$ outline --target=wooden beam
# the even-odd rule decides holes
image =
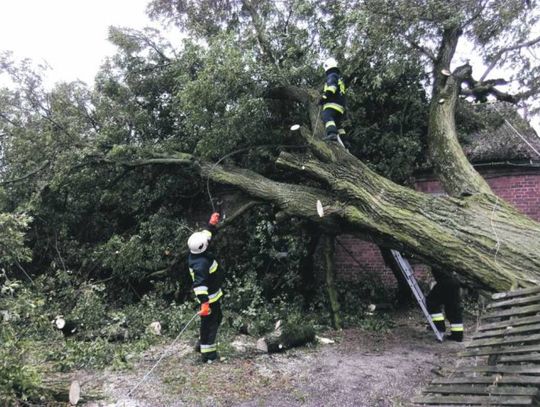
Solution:
[[[494,355],[501,354],[521,354],[531,352],[540,352],[540,343],[535,345],[524,346],[502,347],[489,347],[477,349],[471,349],[464,351],[458,353],[458,356],[467,357],[472,357]]]
[[[499,339],[484,339],[474,340],[466,345],[466,348],[473,348],[489,346],[495,346],[499,345],[501,346],[513,344],[518,344],[534,342],[540,342],[540,334],[533,334],[535,335],[522,336],[518,336]]]
[[[486,384],[491,385],[495,384],[502,385],[540,385],[540,377],[520,375],[522,376],[512,375],[494,375],[490,376],[455,376],[443,378],[437,378],[432,381],[432,384],[450,384],[454,385],[463,384]]]
[[[529,387],[505,386],[499,386],[497,382],[497,385],[490,386],[466,385],[447,385],[429,386],[423,391],[426,393],[449,394],[457,394],[486,395],[492,395],[527,396],[536,396],[539,390],[537,388]]]
[[[524,296],[532,294],[540,293],[540,287],[537,286],[533,287],[505,292],[493,294],[491,298],[494,300],[499,300],[505,298],[512,298]]]
[[[513,335],[536,332],[540,331],[540,324],[536,324],[532,325],[526,325],[515,327],[511,325],[504,329],[500,329],[487,331],[482,331],[478,333],[473,335],[473,340],[482,338],[495,337],[499,337],[503,336],[505,337]]]
[[[492,323],[479,325],[478,331],[484,331],[493,329],[504,328],[511,326],[515,327],[516,326],[525,325],[529,324],[540,323],[540,316],[528,316],[530,317],[516,318],[512,318],[508,320],[500,321]]]
[[[513,374],[523,374],[540,375],[540,366],[536,365],[517,365],[519,366],[511,365],[496,365],[492,366],[490,365],[483,365],[481,366],[464,366],[459,368],[456,372],[463,373],[490,373]]]
[[[533,405],[534,397],[530,396],[510,396],[506,397],[502,396],[438,396],[427,395],[429,396],[418,397],[413,399],[413,403],[417,404],[462,405],[460,406],[469,405],[509,406],[522,405]]]
[[[486,309],[491,309],[511,306],[528,304],[540,302],[540,295],[532,295],[528,296],[520,297],[504,300],[505,301],[494,302],[487,305]]]
[[[505,310],[492,312],[484,315],[481,319],[483,321],[491,319],[509,317],[514,316],[523,315],[540,312],[540,307],[539,303],[534,305],[527,306],[521,307],[517,307]]]

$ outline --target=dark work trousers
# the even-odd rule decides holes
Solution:
[[[440,282],[437,282],[426,298],[426,303],[428,311],[431,315],[442,313],[443,306],[446,317],[452,325],[463,324],[463,312],[461,296],[459,284],[452,280],[444,280]]]
[[[336,110],[331,108],[327,108],[322,111],[322,120],[325,126],[326,136],[328,136],[331,134],[340,135],[340,136],[345,134],[345,131],[342,126],[343,114]]]
[[[203,360],[214,360],[217,356],[217,349],[216,338],[218,329],[222,321],[221,301],[219,300],[210,304],[211,313],[207,316],[201,316],[200,337],[201,352],[202,354]]]

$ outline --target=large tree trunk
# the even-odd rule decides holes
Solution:
[[[430,264],[454,270],[474,285],[491,290],[506,290],[516,287],[526,287],[540,282],[540,224],[519,213],[509,205],[491,194],[481,193],[460,198],[429,196],[398,185],[376,174],[356,158],[338,146],[329,146],[305,132],[302,132],[315,156],[282,152],[277,163],[283,168],[317,182],[320,188],[296,184],[290,184],[273,181],[249,170],[204,164],[201,168],[202,174],[217,182],[236,186],[250,195],[276,204],[287,214],[312,220],[331,233],[346,232],[357,234],[367,234],[380,245],[416,255]],[[326,215],[320,219],[316,211],[316,200],[322,200]]]
[[[428,152],[431,163],[441,183],[449,195],[456,196],[465,196],[477,193],[491,193],[491,189],[485,181],[470,164],[465,155],[458,140],[455,123],[455,115],[456,105],[460,91],[464,68],[471,66],[466,65],[457,69],[449,76],[450,63],[454,55],[461,32],[460,27],[449,27],[444,31],[436,60],[434,62],[434,83],[432,91],[432,98],[430,102],[428,129]]]

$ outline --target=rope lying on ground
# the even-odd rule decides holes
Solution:
[[[128,397],[132,395],[137,388],[145,381],[164,358],[167,354],[169,352],[164,351],[162,355],[152,367],[143,377],[127,394]],[[173,347],[182,334],[188,327],[192,322],[198,315],[197,311],[193,316],[187,323],[170,345],[170,347]]]

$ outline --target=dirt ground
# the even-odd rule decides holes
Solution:
[[[338,332],[328,332],[320,335],[334,340],[334,344],[320,344],[294,349],[281,354],[266,355],[247,350],[238,352],[221,362],[208,365],[199,364],[197,355],[188,341],[167,347],[158,347],[148,350],[132,371],[79,372],[72,377],[83,383],[82,388],[99,390],[106,396],[104,401],[85,403],[86,407],[108,406],[112,407],[209,406],[274,407],[297,406],[345,406],[376,407],[409,406],[411,397],[419,394],[424,386],[443,372],[450,372],[457,361],[456,353],[464,347],[463,343],[448,342],[438,343],[432,332],[426,330],[426,324],[420,311],[414,310],[391,315],[395,325],[389,332],[372,332],[360,329],[348,329]],[[131,390],[157,361],[164,351],[167,355],[146,381],[130,394]],[[247,337],[239,338],[235,342],[249,344],[253,339]]]

